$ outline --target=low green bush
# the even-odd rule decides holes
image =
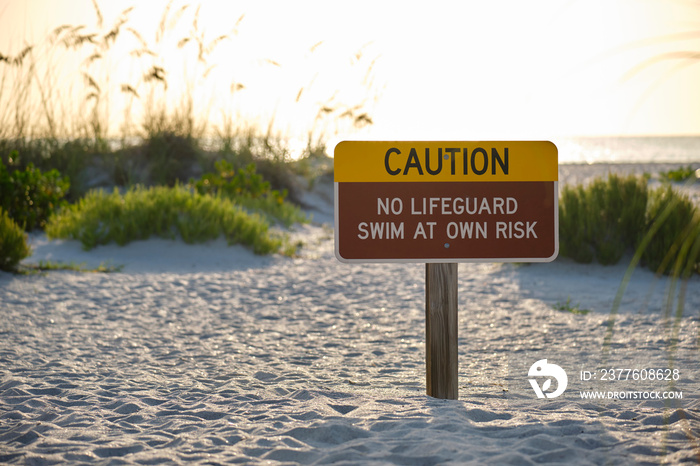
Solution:
[[[9,169],[24,170],[31,166],[42,171],[58,170],[63,179],[70,180],[70,190],[67,190],[67,199],[72,202],[85,194],[89,180],[85,175],[85,171],[95,156],[99,156],[109,151],[106,142],[80,138],[63,141],[50,138],[37,138],[33,139],[0,139],[0,159]]]
[[[681,182],[685,181],[696,176],[696,170],[693,169],[691,165],[683,166],[673,170],[665,171],[660,172],[659,175],[662,181],[666,181]]]
[[[660,273],[666,273],[675,269],[679,272],[687,270],[697,270],[700,265],[700,258],[697,253],[691,254],[693,244],[700,244],[700,214],[688,197],[673,190],[670,186],[654,189],[650,196],[647,212],[647,224],[644,231],[649,231],[653,228],[655,232],[642,250],[641,261],[651,269]]]
[[[28,231],[37,228],[43,228],[48,218],[55,209],[61,205],[70,185],[69,181],[61,176],[57,170],[42,172],[30,163],[24,170],[14,170],[10,172],[0,160],[0,205],[16,223]]]
[[[670,273],[672,268],[687,270],[698,270],[699,255],[693,251],[700,247],[700,221],[697,209],[688,198],[669,187],[649,189],[647,185],[648,177],[642,177],[609,175],[607,179],[597,179],[587,186],[565,186],[562,190],[559,205],[559,220],[560,254],[580,262],[588,263],[595,260],[603,264],[616,264],[626,252],[642,247],[641,262],[658,273]]]
[[[220,193],[225,195],[230,198],[234,198],[244,196],[254,198],[270,195],[272,195],[282,200],[286,197],[286,192],[280,192],[271,190],[269,183],[265,181],[261,175],[256,173],[256,165],[253,163],[248,164],[245,168],[235,171],[232,164],[225,160],[220,160],[215,163],[216,173],[209,173],[205,174],[198,180],[193,182],[193,185],[200,194],[213,194]]]
[[[223,235],[230,244],[241,244],[251,247],[258,255],[279,251],[284,241],[270,233],[268,224],[261,215],[248,213],[229,199],[200,194],[177,185],[173,187],[132,188],[122,195],[116,189],[110,194],[100,191],[91,191],[77,203],[63,208],[48,221],[45,231],[50,238],[67,238],[79,240],[86,250],[114,241],[121,246],[131,241],[157,236],[167,238],[181,237],[187,243],[205,242]]]
[[[574,187],[564,186],[559,205],[560,245],[560,253],[579,262],[589,263],[595,259],[602,264],[613,264],[618,262],[627,249],[636,245],[638,235],[645,225],[645,215],[647,200],[647,179],[632,176],[623,178],[610,174],[607,180],[597,179],[586,187],[580,186]]]
[[[21,260],[30,255],[31,251],[26,241],[26,235],[23,231],[1,207],[0,210],[0,270],[7,271],[14,271]]]
[[[262,176],[256,172],[256,165],[252,163],[241,169],[235,170],[230,162],[223,160],[215,162],[216,172],[204,174],[198,181],[191,180],[190,184],[198,193],[223,196],[250,210],[262,212],[273,221],[278,221],[287,226],[297,222],[304,223],[309,221],[299,207],[286,202],[287,190],[280,191],[271,189],[270,183],[264,180]]]
[[[571,258],[578,262],[585,263],[589,263],[593,261],[594,257],[594,250],[587,227],[589,215],[585,192],[585,189],[564,186],[559,201],[559,229],[560,247],[559,252],[561,256]]]

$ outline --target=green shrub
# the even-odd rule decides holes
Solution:
[[[218,160],[215,164],[216,173],[209,173],[205,174],[197,181],[193,183],[196,190],[201,194],[212,194],[221,193],[232,199],[238,197],[244,196],[254,198],[271,194],[283,200],[287,196],[285,192],[272,191],[268,182],[264,181],[262,176],[256,173],[256,167],[254,163],[249,164],[244,168],[236,171],[230,163],[224,160]]]
[[[48,218],[55,209],[60,206],[70,186],[69,181],[63,178],[56,169],[43,173],[30,163],[24,170],[14,170],[11,174],[0,160],[0,205],[16,223],[28,231],[37,228],[43,228]]]
[[[70,188],[67,192],[66,198],[70,201],[76,200],[86,192],[88,184],[91,180],[86,176],[86,169],[96,158],[110,152],[105,141],[95,141],[79,138],[65,141],[47,138],[36,138],[38,139],[22,140],[13,139],[7,140],[0,140],[0,158],[8,167],[13,169],[24,170],[31,165],[36,169],[43,171],[57,170],[64,179],[70,180]]]
[[[278,251],[282,246],[282,240],[270,234],[268,224],[260,215],[247,213],[229,199],[194,193],[182,186],[145,188],[136,186],[122,195],[116,189],[110,194],[100,191],[91,191],[76,204],[63,208],[48,221],[45,231],[50,238],[67,238],[79,240],[86,250],[113,241],[122,246],[132,241],[156,236],[173,239],[178,235],[187,243],[203,242],[223,235],[231,245],[238,243],[251,247],[259,255]]]
[[[696,208],[687,197],[673,190],[669,185],[652,191],[649,201],[647,223],[645,231],[649,230],[653,227],[657,230],[651,238],[642,253],[641,259],[643,263],[653,270],[663,273],[669,272],[672,267],[676,267],[680,270],[697,268],[698,257],[688,254],[687,247],[682,246],[700,241],[700,232],[698,226],[700,219]]]
[[[7,271],[14,271],[21,260],[30,255],[31,251],[26,242],[26,236],[24,232],[9,216],[1,207],[0,209],[0,270]]]
[[[589,212],[592,237],[595,245],[597,258],[600,263],[608,265],[618,263],[627,248],[636,244],[629,239],[635,238],[644,224],[646,206],[647,202],[647,186],[646,179],[632,176],[625,178],[609,175],[607,182],[599,179],[594,181],[588,188],[588,194],[589,206],[593,208]]]
[[[287,226],[297,222],[303,223],[309,221],[300,209],[285,201],[287,190],[280,191],[271,189],[269,182],[265,181],[261,175],[256,172],[256,165],[252,163],[239,170],[234,170],[233,165],[223,159],[215,163],[216,173],[206,173],[197,181],[192,180],[191,184],[198,193],[223,196],[234,201],[249,210],[260,211],[274,221],[279,221]]]
[[[645,225],[645,213],[647,201],[647,188],[645,179],[632,176],[623,178],[610,174],[607,180],[596,179],[587,187],[580,186],[574,187],[564,186],[559,206],[560,240],[560,251],[563,256],[571,257],[576,261],[588,263],[595,258],[602,264],[613,264],[618,262],[627,249],[635,246],[637,236]]]
[[[682,182],[687,180],[696,176],[696,170],[693,169],[691,165],[686,166],[682,166],[677,169],[667,171],[663,171],[659,173],[661,180],[665,181]]]
[[[639,178],[631,176],[626,178],[610,175],[607,180],[596,179],[587,187],[580,186],[563,188],[559,205],[560,254],[580,262],[588,263],[596,260],[603,264],[613,264],[618,262],[626,251],[642,248],[641,261],[651,269],[663,273],[681,270],[698,270],[700,239],[700,214],[689,199],[668,187],[649,190],[646,177]]]
[[[564,186],[559,203],[559,222],[560,254],[564,257],[570,257],[578,262],[585,263],[589,263],[593,261],[594,257],[594,248],[591,243],[590,236],[586,226],[588,222],[588,216],[587,205],[585,197],[585,190],[581,187],[576,188]]]
[[[309,219],[299,207],[287,202],[276,196],[262,196],[264,197],[253,198],[243,197],[234,199],[235,203],[248,210],[254,212],[259,212],[272,222],[278,222],[288,228],[295,223],[308,223]]]

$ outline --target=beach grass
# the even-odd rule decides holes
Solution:
[[[354,55],[353,66],[367,68],[358,85],[357,101],[340,101],[336,93],[314,94],[314,83],[323,78],[311,67],[308,83],[299,82],[299,88],[279,96],[284,105],[298,106],[297,117],[309,122],[305,148],[290,150],[287,138],[275,123],[276,104],[245,104],[248,92],[279,93],[279,88],[261,89],[258,83],[241,82],[233,73],[216,74],[221,67],[255,68],[259,73],[285,68],[267,56],[238,62],[239,26],[245,19],[244,11],[226,30],[207,30],[200,19],[202,5],[170,2],[150,23],[139,23],[139,8],[128,7],[112,19],[105,18],[97,2],[93,2],[95,24],[61,24],[46,34],[45,38],[13,51],[0,50],[0,160],[14,159],[14,167],[22,169],[31,163],[41,170],[56,169],[71,181],[70,200],[75,201],[93,187],[93,178],[104,178],[102,186],[142,184],[172,186],[177,182],[186,183],[191,175],[211,171],[213,162],[225,157],[238,169],[252,162],[276,190],[287,189],[293,201],[298,190],[289,174],[289,159],[302,159],[322,151],[329,131],[364,127],[372,122],[369,105],[376,100],[372,70],[376,60],[363,49]],[[323,46],[321,41],[310,47],[310,57]]]
[[[0,207],[0,270],[7,271],[14,271],[21,260],[27,257],[31,254],[31,248],[27,245],[26,235],[22,228],[18,225],[2,207]]]
[[[44,228],[53,237],[78,237],[86,249],[111,240],[121,244],[152,235],[177,236],[190,243],[211,238],[217,221],[222,225],[218,231],[232,243],[240,241],[260,253],[280,251],[289,255],[298,247],[269,232],[270,223],[285,227],[310,221],[299,207],[302,189],[312,183],[325,152],[325,134],[329,122],[347,121],[352,128],[372,124],[365,102],[338,102],[334,94],[317,101],[305,147],[291,150],[288,139],[274,127],[274,110],[257,108],[264,117],[243,113],[238,101],[251,85],[232,80],[223,93],[215,71],[222,64],[216,53],[234,42],[243,13],[229,31],[208,31],[200,21],[200,5],[168,3],[161,15],[139,31],[134,25],[138,9],[128,7],[111,20],[104,17],[97,2],[93,2],[95,24],[62,24],[55,27],[42,39],[11,53],[0,49],[0,160],[10,174],[43,173],[45,178],[54,176],[58,190],[72,205],[61,210],[47,227],[44,222],[60,203],[53,200],[41,212],[35,198],[27,201],[35,207],[27,210],[27,228]],[[231,173],[255,172],[266,192],[256,192],[252,185],[232,194],[222,186],[185,195],[187,182],[195,190],[197,181],[218,173],[216,163],[229,163]],[[169,198],[172,209],[183,209],[163,224],[163,213],[146,207]],[[315,99],[309,82],[287,99],[308,108],[307,99]],[[123,194],[121,200],[94,190],[111,191],[116,185]],[[197,216],[187,208],[193,203],[205,209]],[[4,193],[2,198],[22,201],[24,197]],[[114,218],[124,219],[124,225],[115,224]],[[134,216],[126,217],[124,204]]]
[[[274,111],[266,113],[267,121],[242,115],[237,103],[254,83],[229,81],[223,94],[212,75],[219,65],[216,53],[236,41],[243,14],[226,31],[207,31],[199,20],[200,8],[192,4],[169,4],[145,31],[134,28],[135,8],[126,8],[109,21],[94,1],[95,24],[62,24],[50,31],[42,41],[24,45],[11,53],[0,51],[0,161],[20,171],[31,165],[46,172],[56,168],[71,185],[66,198],[75,204],[93,188],[148,186],[177,186],[218,171],[215,164],[223,160],[239,173],[251,164],[270,185],[270,195],[238,193],[234,202],[248,211],[261,212],[268,221],[289,225],[304,219],[299,210],[288,207],[273,190],[298,203],[302,184],[313,184],[319,153],[323,155],[329,122],[346,130],[372,124],[371,103],[379,95],[373,87],[373,70],[376,60],[361,50],[352,61],[368,68],[360,85],[360,102],[339,102],[333,97],[317,100],[309,119],[310,127],[304,150],[291,151],[288,141],[274,130]],[[560,205],[561,254],[581,262],[616,263],[628,251],[634,251],[668,201],[677,206],[647,245],[640,263],[670,271],[674,260],[667,250],[685,251],[678,227],[696,215],[686,202],[669,198],[675,195],[647,189],[645,179],[612,179],[595,182],[587,188],[564,187]],[[288,98],[299,105],[311,95],[311,83],[305,83]],[[690,177],[690,166],[662,174],[673,180]],[[265,56],[258,59],[275,69],[283,66]],[[115,79],[114,66],[134,71]],[[67,70],[62,63],[76,65]]]
[[[661,171],[659,174],[660,179],[664,181],[677,182],[684,182],[691,179],[697,177],[697,170],[693,169],[691,164],[686,166],[682,166],[676,169],[672,169],[667,171]]]
[[[651,188],[648,184],[648,177],[620,176],[610,174],[607,179],[598,178],[588,185],[564,186],[559,202],[560,254],[583,263],[595,261],[605,264],[616,264],[627,252],[636,252],[639,256],[639,262],[656,272],[669,274],[679,270],[689,273],[700,271],[700,256],[694,252],[694,243],[698,241],[698,225],[700,221],[700,212],[688,197],[669,186]]]
[[[77,263],[73,261],[67,263],[52,261],[45,261],[41,260],[36,264],[23,264],[18,268],[18,272],[22,274],[29,274],[40,273],[50,271],[69,271],[85,273],[112,273],[121,272],[125,266],[121,265],[114,265],[102,262],[97,267],[90,267],[83,263]]]
[[[568,296],[566,302],[558,302],[552,307],[556,310],[565,312],[569,312],[573,314],[582,315],[588,314],[591,311],[588,309],[581,309],[579,304],[575,304],[575,305],[571,303],[571,298]]]
[[[65,178],[55,169],[43,173],[30,163],[24,170],[8,170],[0,159],[0,207],[19,225],[27,231],[37,228],[43,228],[47,219],[56,208],[63,204],[70,185],[69,181]]]
[[[251,163],[242,168],[235,170],[232,164],[225,160],[220,160],[215,163],[215,173],[204,174],[199,180],[190,180],[190,186],[200,194],[220,195],[230,199],[249,210],[260,212],[268,217],[271,221],[282,223],[285,227],[289,227],[295,223],[307,223],[308,219],[298,206],[289,203],[285,200],[288,194],[288,188],[283,188],[282,190],[272,189],[270,182],[264,179],[262,175],[257,173],[255,164]]]
[[[242,244],[249,247],[257,254],[266,254],[280,251],[283,247],[283,238],[270,232],[268,223],[260,214],[247,212],[231,200],[223,197],[198,194],[182,186],[171,187],[132,187],[122,195],[116,188],[112,193],[93,190],[75,204],[65,207],[49,219],[45,230],[48,238],[66,238],[78,240],[86,250],[112,242],[123,245],[136,240],[143,240],[153,236],[172,239],[177,237],[188,243],[197,243],[215,239],[223,235],[230,244]]]
[[[27,44],[14,54],[0,52],[0,159],[10,168],[25,171],[29,166],[45,171],[55,170],[70,183],[69,202],[40,224],[50,238],[78,239],[86,250],[112,242],[120,245],[150,237],[177,238],[191,244],[225,237],[230,244],[244,244],[259,255],[277,252],[292,256],[298,245],[270,229],[271,222],[286,226],[307,220],[298,207],[285,200],[299,201],[300,178],[311,185],[324,154],[324,118],[347,122],[349,128],[372,123],[365,102],[342,104],[320,100],[305,149],[294,157],[284,138],[272,129],[272,121],[261,124],[244,119],[233,108],[249,83],[230,83],[218,109],[209,71],[218,64],[210,61],[211,53],[233,38],[234,31],[207,34],[197,21],[198,12],[187,4],[179,8],[168,6],[160,17],[153,40],[132,27],[130,7],[106,25],[96,2],[97,24],[87,25],[62,25],[52,31],[43,43]],[[71,323],[83,319],[91,325],[71,325],[53,333],[17,330],[18,342],[38,340],[36,347],[8,344],[11,374],[21,380],[27,372],[27,367],[19,367],[30,349],[43,358],[36,381],[46,380],[46,371],[57,378],[68,373],[55,363],[54,345],[72,349],[66,361],[78,354],[84,362],[103,351],[107,358],[97,357],[98,373],[91,364],[86,364],[83,379],[72,379],[63,388],[39,387],[48,396],[57,392],[57,406],[76,411],[89,420],[79,425],[75,422],[75,412],[48,424],[77,429],[112,429],[111,419],[123,419],[123,410],[131,409],[142,401],[133,396],[120,400],[109,400],[103,387],[95,388],[98,409],[81,402],[117,363],[139,361],[148,370],[136,375],[154,383],[144,388],[146,403],[160,396],[179,407],[182,401],[174,393],[196,401],[204,379],[201,377],[202,358],[184,357],[179,345],[162,358],[148,359],[158,352],[121,344],[121,339],[100,340],[100,329],[113,330],[131,343],[148,339],[143,348],[156,348],[177,340],[197,342],[193,349],[220,339],[223,348],[239,355],[243,365],[237,380],[218,395],[230,399],[232,386],[236,389],[246,382],[240,398],[253,401],[241,421],[236,413],[222,423],[221,439],[207,431],[202,437],[219,444],[241,442],[249,452],[261,452],[256,438],[231,428],[267,417],[257,415],[261,397],[267,396],[259,382],[270,380],[253,348],[271,347],[263,359],[273,361],[290,359],[288,352],[280,351],[279,334],[308,353],[300,363],[323,369],[322,377],[312,370],[299,379],[299,384],[327,386],[329,378],[344,380],[344,371],[362,374],[368,367],[356,362],[367,358],[351,356],[333,362],[311,363],[320,354],[317,340],[332,334],[337,322],[359,322],[358,316],[379,323],[357,331],[362,353],[400,368],[406,367],[406,360],[393,360],[393,351],[378,351],[375,343],[388,341],[390,333],[402,340],[412,333],[406,324],[399,333],[396,321],[415,323],[408,319],[381,320],[364,303],[369,297],[402,287],[381,285],[387,274],[369,268],[376,278],[347,298],[347,272],[323,278],[345,300],[334,307],[328,305],[325,290],[312,307],[306,303],[321,288],[316,264],[301,269],[303,281],[293,273],[276,275],[261,294],[274,293],[271,301],[252,306],[240,318],[246,325],[233,327],[226,311],[212,312],[210,319],[192,318],[190,329],[169,324],[169,319],[155,318],[154,330],[144,337],[141,325],[125,325],[118,318],[89,321],[85,312],[97,298],[86,291],[90,288],[72,283],[64,296],[35,292],[37,303],[16,314],[22,317],[17,329],[25,329],[28,315],[40,323],[43,315],[67,316]],[[646,178],[603,178],[586,187],[563,187],[559,208],[561,255],[586,263],[595,261],[612,265],[629,253],[634,254],[612,307],[603,350],[612,348],[615,319],[633,272],[641,263],[658,273],[672,276],[665,308],[670,348],[677,342],[688,291],[686,278],[700,271],[700,216],[690,200],[669,187],[650,189]],[[310,394],[285,375],[265,384],[277,390],[267,402],[278,420],[289,417],[289,409],[296,409],[301,415],[318,418],[318,407],[343,395],[342,388]],[[445,419],[457,412],[452,424],[470,427],[486,423],[487,429],[503,429],[504,419],[521,425],[513,432],[519,439],[532,437],[531,419],[541,411],[513,417],[512,409],[502,412],[499,403],[495,415],[478,408],[463,414],[442,403],[428,417],[446,426]],[[588,440],[607,449],[610,435],[589,419],[563,427],[576,435],[562,437],[562,418],[544,424],[554,444],[536,434],[543,457],[555,458],[563,437],[566,445],[585,445]],[[0,269],[17,270],[18,261],[30,253],[23,230],[4,213],[0,216]],[[335,416],[303,428],[296,427],[286,434],[273,437],[286,442],[296,435],[314,445],[345,418],[337,416],[338,404],[326,409]],[[248,185],[239,192],[227,193],[226,187],[234,177],[223,177],[215,164],[223,159],[230,164],[230,171],[243,172],[253,163],[260,182],[270,184],[262,190]],[[127,55],[136,72],[129,80],[115,81],[110,76],[110,65],[125,58],[114,56],[115,45],[128,37],[137,44]],[[384,413],[368,431],[372,434],[395,431],[381,427],[387,416],[411,421],[404,425],[425,426],[425,412],[396,414],[397,401],[390,401],[388,414]],[[18,448],[43,446],[37,461],[47,454],[46,441],[52,434],[39,430],[7,437]],[[161,411],[173,417],[175,426],[209,420],[218,408]],[[36,271],[118,272],[121,266],[101,265],[92,270],[76,263],[39,262]],[[161,51],[169,47],[193,54],[191,72],[178,92],[174,84],[183,64],[174,62]],[[134,288],[134,282],[118,277],[121,288],[112,290],[112,297],[103,302],[109,308],[109,301],[121,301],[125,289],[134,289],[143,302],[151,302],[151,284]],[[287,306],[296,311],[292,303],[296,298],[300,320],[275,326],[280,296],[292,295]],[[198,290],[212,309],[219,305],[220,290],[230,284],[205,276],[205,283],[215,284]],[[155,379],[164,363],[190,371],[171,375],[185,389],[172,389]],[[109,379],[123,399],[136,379],[114,370]],[[242,277],[243,283],[233,283],[234,294],[244,296],[261,282],[252,279],[259,270]],[[588,311],[570,300],[555,304],[553,309],[585,318]],[[78,63],[71,72],[75,79],[65,86],[53,72],[61,63]],[[209,173],[222,178],[221,188],[201,191],[193,187]],[[136,323],[144,312],[138,306],[123,306],[119,318]],[[164,299],[160,310],[176,316],[189,302]],[[663,172],[662,177],[674,182],[693,178],[687,168]],[[336,432],[351,444],[353,454],[359,441],[351,435],[361,430],[354,424]],[[78,435],[75,441],[121,442],[126,437]],[[370,386],[366,392],[382,394],[379,398],[359,398],[371,408],[387,403],[384,393]],[[37,405],[25,404],[15,411],[16,418],[33,420]],[[129,448],[100,445],[97,450],[105,455],[130,454]],[[643,432],[660,429],[658,420],[649,417],[639,438],[652,439]],[[609,411],[628,422],[618,433],[622,436],[630,426],[638,427],[625,418],[630,411]],[[146,424],[151,414],[145,406],[142,415],[133,416],[135,425]],[[184,441],[187,457],[204,443]],[[441,438],[429,438],[432,448],[448,451]],[[383,369],[376,375],[383,385],[393,369]],[[182,36],[172,32],[189,19],[187,33]],[[411,407],[422,397],[410,396],[399,404]],[[473,439],[473,431],[459,432],[450,438]],[[84,337],[91,344],[75,346],[76,337]],[[411,306],[398,308],[407,315],[416,314]],[[74,406],[66,406],[67,394],[78,400]],[[239,332],[242,337],[223,340],[223,336]],[[274,332],[247,332],[246,329],[272,329]],[[20,406],[26,397],[9,397]],[[612,440],[611,450],[627,441]],[[259,430],[267,432],[275,426],[262,424]],[[120,416],[102,416],[109,408]],[[77,392],[72,392],[76,380],[83,381]],[[409,297],[386,298],[409,303]],[[292,99],[307,95],[303,87]],[[127,103],[115,111],[117,99]],[[283,396],[280,393],[301,393],[304,396]],[[95,189],[95,179],[107,190]],[[300,453],[281,445],[285,453]],[[198,90],[211,90],[202,99]],[[324,348],[333,356],[330,341]],[[36,413],[36,419],[45,419],[45,413]]]
[[[612,349],[618,315],[626,292],[630,284],[635,270],[640,264],[647,265],[658,277],[669,275],[664,306],[659,310],[665,324],[660,330],[665,339],[669,367],[674,367],[678,343],[685,311],[688,289],[688,281],[692,275],[700,273],[700,212],[685,194],[680,193],[668,184],[655,188],[648,188],[646,207],[643,221],[638,219],[637,224],[640,229],[634,237],[626,240],[625,247],[633,251],[632,257],[626,269],[611,306],[602,347],[604,357],[609,357]],[[580,186],[574,189],[581,195],[587,190]],[[687,186],[696,181],[694,176],[685,181]]]

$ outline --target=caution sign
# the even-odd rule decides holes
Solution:
[[[334,154],[335,186],[335,255],[342,262],[546,262],[556,258],[558,251],[558,159],[556,145],[546,141],[453,142],[367,141],[344,141],[337,145]]]

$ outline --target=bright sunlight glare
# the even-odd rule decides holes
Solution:
[[[332,2],[317,0],[288,1],[112,2],[97,0],[97,10],[91,0],[0,0],[0,52],[11,57],[26,45],[41,41],[60,24],[85,25],[84,32],[93,31],[100,20],[107,31],[131,5],[126,26],[131,32],[113,44],[109,60],[102,59],[102,69],[85,67],[86,55],[74,62],[57,54],[51,61],[57,77],[73,86],[77,72],[101,74],[117,91],[109,95],[110,132],[128,131],[118,117],[128,111],[139,116],[153,107],[148,98],[162,98],[172,108],[190,104],[213,132],[223,133],[227,127],[252,127],[302,140],[359,137],[384,139],[530,139],[590,135],[667,135],[700,134],[700,6],[687,0],[535,0],[443,1],[374,1]],[[162,67],[167,88],[157,88],[142,77],[155,66]],[[124,92],[128,83],[134,92]]]

